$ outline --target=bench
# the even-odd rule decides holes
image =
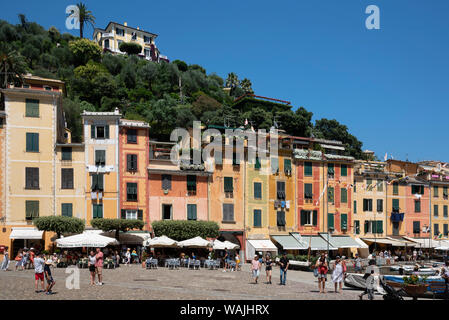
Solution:
[[[429,291],[431,291],[433,295],[433,299],[435,299],[436,294],[444,294],[444,293],[446,289],[446,285],[444,282],[438,281],[427,281],[427,282],[429,285]]]

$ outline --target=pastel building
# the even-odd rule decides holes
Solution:
[[[85,166],[86,185],[84,218],[88,226],[91,220],[97,218],[120,218],[119,179],[119,127],[121,115],[118,109],[113,112],[89,112],[85,111],[81,114],[84,127],[85,152],[84,156]]]
[[[2,229],[0,235],[0,243],[9,246],[11,257],[21,248],[32,246],[43,249],[51,244],[50,238],[53,234],[36,230],[32,224],[33,218],[58,214],[56,197],[57,191],[56,157],[55,146],[64,142],[64,117],[62,107],[62,97],[64,93],[64,83],[58,80],[46,79],[25,74],[23,86],[19,87],[9,86],[1,91],[4,97],[4,112],[2,112],[2,126],[1,130],[3,152],[1,157],[2,177]]]
[[[120,173],[119,177],[120,193],[120,217],[123,219],[142,219],[145,223],[144,230],[149,230],[150,225],[148,204],[149,198],[149,182],[147,168],[149,161],[149,124],[142,121],[120,119],[119,130],[119,167]]]
[[[142,30],[138,27],[136,28],[128,26],[126,21],[122,24],[115,22],[109,22],[105,29],[96,28],[94,29],[93,40],[105,50],[114,53],[125,54],[119,50],[120,44],[124,42],[130,42],[138,44],[142,47],[142,52],[138,55],[148,60],[158,62],[161,60],[169,61],[167,57],[160,54],[159,50],[156,45],[155,40],[158,36],[157,34]]]
[[[177,159],[174,164],[170,159],[170,152],[175,143],[149,140],[149,161],[147,166],[149,183],[149,220],[151,224],[153,221],[168,220],[201,220],[205,221],[209,220],[209,216],[208,201],[209,197],[208,188],[208,183],[211,173],[206,171],[204,165],[183,164]]]

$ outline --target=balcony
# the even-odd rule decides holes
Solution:
[[[102,33],[101,38],[103,39],[108,38],[112,38],[114,37],[114,33]]]

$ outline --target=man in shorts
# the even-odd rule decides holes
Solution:
[[[55,281],[54,281],[52,276],[50,267],[53,263],[52,259],[50,258],[45,262],[44,271],[45,277],[47,281],[47,285],[46,294],[49,295],[53,294],[52,289],[55,284]]]
[[[45,291],[44,282],[44,264],[45,262],[43,258],[41,253],[38,253],[36,258],[34,259],[35,277],[35,292],[38,293],[43,292]],[[38,290],[38,282],[40,279],[41,283],[42,290]]]
[[[98,282],[97,285],[103,285],[102,280],[103,259],[103,254],[99,248],[96,249],[96,254],[95,259],[96,257],[95,267],[98,278]]]

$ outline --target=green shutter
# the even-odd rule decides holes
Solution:
[[[421,202],[422,201],[418,200],[413,201],[415,202],[415,212],[419,213],[420,211],[421,213]]]
[[[284,159],[284,172],[286,171],[290,171],[290,173],[292,169],[291,166],[291,159]]]
[[[26,208],[26,218],[30,220],[31,219],[39,217],[39,201],[27,201],[25,202]]]
[[[381,234],[382,232],[383,234],[383,221],[377,221],[377,233]]]
[[[434,186],[434,197],[438,197],[438,186]]]
[[[188,175],[187,178],[187,188],[190,189],[196,189],[197,179],[196,181],[196,176],[194,175]]]
[[[126,209],[121,209],[121,219],[126,219]]]
[[[109,125],[105,125],[105,139],[109,139]]]
[[[443,207],[443,215],[444,217],[448,217],[448,207],[449,206],[445,205]]]
[[[313,175],[312,164],[311,162],[304,162],[304,175],[307,176],[311,176]]]
[[[137,214],[137,218],[140,220],[143,220],[143,210],[138,210]]]
[[[312,221],[313,226],[317,226],[317,210],[314,210],[313,213],[313,223]]]
[[[369,232],[369,226],[370,222],[369,221],[365,221],[364,224],[364,232],[365,234]]]
[[[341,167],[341,176],[347,176],[347,165],[342,164]]]
[[[261,167],[260,158],[258,157],[256,157],[255,164],[255,169],[260,169]]]
[[[328,229],[334,229],[334,214],[332,213],[328,213]]]
[[[345,188],[341,188],[341,203],[347,203],[347,189]]]
[[[72,148],[70,147],[62,147],[61,152],[62,150],[62,159],[60,160],[72,160]]]
[[[187,215],[188,220],[196,220],[197,218],[197,205],[195,204],[188,204],[187,207]]]
[[[444,197],[448,197],[448,187],[443,187],[443,195]]]
[[[38,152],[39,150],[39,134],[37,133],[26,133],[26,151],[29,152]]]
[[[39,100],[31,99],[26,99],[26,117],[39,117]]]
[[[360,234],[360,222],[357,220],[354,221],[355,230],[355,234]]]
[[[438,209],[438,205],[434,205],[434,215],[436,218],[439,214]]]
[[[255,209],[253,213],[254,217],[254,221],[253,226],[256,227],[260,227],[262,226],[261,215],[261,210],[257,209]]]
[[[254,185],[254,198],[257,199],[261,199],[262,197],[262,184],[258,182],[255,182]]]
[[[95,139],[96,137],[96,129],[95,125],[91,125],[91,139]]]
[[[347,214],[341,214],[341,230],[347,230]]]
[[[398,183],[394,182],[396,183],[393,183],[393,195],[398,195],[399,193],[399,187]]]
[[[330,203],[334,203],[334,187],[329,187],[328,190],[328,202]]]
[[[224,192],[233,192],[233,178],[231,177],[224,177]]]
[[[399,199],[393,199],[392,202],[392,206],[393,210],[399,210]]]
[[[300,218],[300,225],[303,226],[305,225],[306,219],[306,211],[302,210],[301,209]]]
[[[72,217],[73,213],[73,208],[72,203],[62,203],[62,216]]]
[[[328,175],[334,175],[334,164],[332,163],[328,163],[327,168],[328,166]]]
[[[304,197],[307,199],[312,199],[313,197],[312,184],[306,183],[304,185]]]
[[[373,234],[377,233],[377,222],[375,221],[371,221],[371,230]]]
[[[357,214],[357,202],[358,201],[354,200],[354,209],[353,210],[354,214]]]

